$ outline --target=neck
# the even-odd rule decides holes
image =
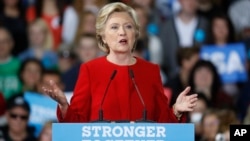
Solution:
[[[13,132],[9,131],[9,135],[11,138],[12,139],[16,141],[23,141],[27,135],[27,133],[25,132],[19,132],[21,133],[17,132]]]
[[[110,52],[107,56],[107,60],[115,64],[120,65],[133,65],[136,61],[134,57],[133,57],[131,53],[129,54],[115,54]]]
[[[194,17],[195,19],[195,14],[187,13],[181,11],[179,14],[179,18],[185,23],[189,23]]]

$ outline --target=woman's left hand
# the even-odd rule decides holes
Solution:
[[[192,89],[189,87],[187,87],[184,91],[183,90],[177,98],[176,103],[175,102],[173,109],[174,107],[174,111],[178,114],[181,114],[183,112],[188,112],[193,111],[195,106],[196,106],[196,103],[198,99],[197,98],[197,94],[187,95],[190,91]]]

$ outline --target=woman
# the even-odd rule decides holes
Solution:
[[[53,81],[50,81],[50,87],[44,87],[43,91],[59,103],[58,114],[58,118],[60,122],[90,122],[98,119],[98,112],[103,110],[103,118],[112,121],[122,120],[135,121],[142,118],[141,113],[143,111],[144,107],[140,100],[139,95],[143,98],[148,115],[148,119],[157,122],[179,122],[184,120],[184,116],[181,116],[183,112],[192,111],[195,105],[197,95],[186,96],[190,89],[191,88],[186,88],[180,95],[173,109],[169,109],[167,105],[167,100],[163,93],[163,89],[160,77],[159,67],[143,60],[132,56],[136,41],[139,35],[139,24],[134,10],[126,5],[118,2],[119,3],[112,3],[105,6],[100,10],[97,17],[96,28],[97,39],[99,47],[104,51],[107,52],[107,56],[102,57],[88,62],[81,66],[79,76],[70,105],[68,103],[64,94]],[[137,93],[136,87],[133,81],[137,84],[141,94]],[[107,87],[107,93],[106,97],[103,96]],[[134,75],[130,75],[131,69]],[[117,71],[116,75],[114,74],[115,70]],[[110,86],[106,87],[109,82]]]
[[[49,49],[53,46],[52,42],[52,35],[49,29],[49,28],[43,19],[37,19],[30,23],[28,32],[29,38],[29,48],[23,52],[18,55],[20,56],[18,56],[21,61],[25,61],[26,59],[33,58],[40,60],[46,69],[53,69],[57,67],[58,61],[57,54]]]
[[[29,23],[33,21],[38,18],[42,18],[47,24],[49,28],[52,33],[53,45],[51,48],[53,50],[57,50],[59,45],[60,44],[62,40],[61,35],[62,37],[62,32],[64,17],[64,8],[63,10],[64,5],[63,1],[59,0],[36,0],[34,7],[33,5],[27,8],[26,18]]]
[[[199,93],[203,93],[209,101],[209,106],[211,106],[214,108],[224,108],[231,107],[233,108],[234,106],[232,98],[225,93],[223,89],[219,74],[218,73],[215,67],[210,61],[200,60],[193,66],[193,67],[190,73],[189,78],[189,85],[193,88],[194,92]]]
[[[220,119],[218,114],[219,112],[213,109],[207,109],[204,113],[201,120],[201,124],[202,132],[201,139],[198,141],[215,141],[216,135],[218,133],[220,124]]]
[[[214,16],[213,15],[209,31],[210,33],[209,32],[210,37],[208,39],[207,44],[212,44],[216,45],[224,47],[223,46],[229,43],[231,43],[235,42],[235,34],[233,26],[230,20],[226,15],[222,14],[218,14]]]
[[[37,92],[37,88],[42,76],[42,74],[44,70],[44,68],[42,64],[39,60],[32,58],[28,58],[30,59],[26,59],[21,65],[19,71],[19,78],[22,83],[22,90],[23,92],[30,91]]]

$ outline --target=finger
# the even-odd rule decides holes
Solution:
[[[190,100],[194,99],[198,99],[197,96],[197,94],[194,94],[187,96],[187,99]]]
[[[190,103],[192,104],[197,102],[195,101],[199,100],[196,98],[192,98],[194,99],[190,99]]]
[[[190,92],[191,88],[192,87],[186,87],[184,91],[182,91],[180,95],[186,95]]]
[[[196,103],[190,103],[188,107],[188,108],[192,108],[193,109],[196,105]]]

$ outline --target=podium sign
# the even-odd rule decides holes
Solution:
[[[194,141],[194,124],[190,123],[163,124],[161,123],[53,123],[52,128],[52,140],[55,141]]]

